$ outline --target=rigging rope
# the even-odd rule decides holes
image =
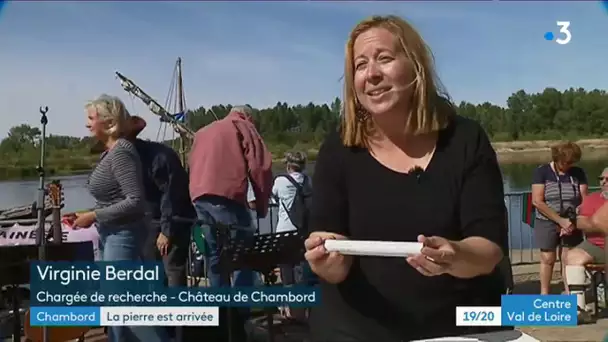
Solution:
[[[194,133],[191,128],[187,126],[185,118],[185,95],[182,88],[181,77],[181,59],[178,59],[174,69],[174,81],[170,83],[170,89],[166,101],[165,107],[162,106],[132,81],[118,72],[114,72],[120,81],[122,87],[126,91],[133,97],[137,97],[147,106],[150,111],[160,117],[160,123],[156,141],[161,141],[161,129],[163,132],[162,137],[164,141],[167,135],[166,129],[169,124],[173,132],[170,146],[174,148],[180,155],[183,163],[185,163],[185,158],[190,141],[194,137]],[[178,114],[177,108],[172,111],[164,108],[172,107],[170,105],[184,107]],[[176,132],[180,137],[176,140]],[[211,111],[216,119],[217,115]],[[180,146],[176,148],[178,142]],[[176,91],[176,87],[180,88]]]

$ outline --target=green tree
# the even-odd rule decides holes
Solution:
[[[516,91],[506,101],[506,108],[488,102],[477,104],[463,101],[456,108],[458,114],[478,121],[494,141],[531,140],[576,139],[595,137],[608,137],[608,93],[604,90],[587,90],[580,88],[572,88],[562,91],[552,88],[547,88],[539,93],[528,93],[523,90]],[[315,151],[327,134],[338,127],[343,103],[337,96],[330,104],[289,104],[281,101],[271,108],[254,109],[253,117],[257,128],[276,157],[280,158],[287,149],[295,148]],[[10,128],[7,137],[0,142],[0,178],[7,174],[29,174],[34,171],[5,171],[11,168],[23,168],[23,170],[33,170],[39,159],[39,149],[40,129],[25,124]],[[50,135],[46,141],[48,152],[48,166],[58,172],[73,172],[90,168],[97,161],[97,155],[90,152],[95,142],[89,137],[84,138]],[[202,107],[187,112],[187,122],[192,129],[196,130],[228,114],[232,106],[220,104],[208,108]]]

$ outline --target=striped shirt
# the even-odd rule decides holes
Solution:
[[[557,176],[550,164],[544,164],[535,169],[532,184],[544,184],[544,199],[546,204],[559,215],[561,210],[565,210],[569,208],[575,208],[581,204],[582,200],[580,189],[580,185],[587,185],[587,178],[583,169],[576,167],[571,167],[565,174]],[[549,220],[537,210],[536,217],[543,220]]]
[[[95,213],[100,224],[124,224],[142,220],[146,209],[140,159],[133,144],[125,139],[118,139],[114,147],[104,153],[88,179],[88,189],[96,201]]]

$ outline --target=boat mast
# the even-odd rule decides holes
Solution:
[[[187,122],[185,110],[185,95],[183,89],[182,66],[182,61],[181,57],[178,57],[177,62],[177,93],[178,99],[177,103],[178,107],[178,113],[181,113],[183,122]],[[187,164],[187,155],[185,137],[182,133],[179,139],[179,153],[181,158],[182,164],[185,168]]]
[[[185,94],[183,88],[182,63],[182,59],[178,58],[174,68],[174,72],[173,79],[169,93],[167,106],[173,105],[178,108],[173,108],[175,114],[171,114],[171,112],[161,105],[138,86],[130,79],[118,72],[115,73],[119,80],[124,90],[130,94],[140,99],[143,103],[147,105],[149,110],[160,117],[161,123],[171,125],[175,132],[179,134],[179,147],[175,145],[177,140],[173,139],[172,147],[179,150],[178,153],[183,166],[187,167],[187,157],[189,148],[194,137],[194,131],[187,125],[186,116],[186,105]]]

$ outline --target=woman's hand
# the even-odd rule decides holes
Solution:
[[[313,232],[305,242],[305,258],[308,262],[313,272],[325,280],[330,283],[336,284],[341,282],[345,279],[352,264],[352,257],[343,255],[337,252],[328,252],[324,247],[324,241],[330,239],[347,239],[346,237],[338,234],[326,232]]]
[[[76,218],[73,223],[73,227],[74,229],[83,228],[88,228],[94,223],[96,219],[96,214],[92,211],[88,211],[90,212],[80,213],[75,213]]]
[[[571,221],[567,218],[560,218],[560,219],[557,223],[560,229],[560,236],[567,235],[571,234],[574,229],[574,227]]]
[[[61,221],[62,224],[68,226],[69,228],[73,228],[74,224],[74,220],[75,221],[77,217],[75,213],[71,212],[69,213],[67,213],[62,216]]]
[[[406,259],[409,264],[422,274],[426,276],[436,276],[449,273],[454,262],[458,257],[457,247],[451,241],[441,237],[426,237],[422,235],[418,235],[418,241],[424,244],[421,253],[421,254],[409,257]]]
[[[503,257],[503,253],[500,247],[495,243],[485,238],[474,236],[458,241],[449,240],[442,237],[427,237],[420,235],[417,240],[423,243],[423,247],[420,255],[407,258],[408,263],[425,276],[434,276],[446,274],[463,279],[467,279],[491,273]]]

